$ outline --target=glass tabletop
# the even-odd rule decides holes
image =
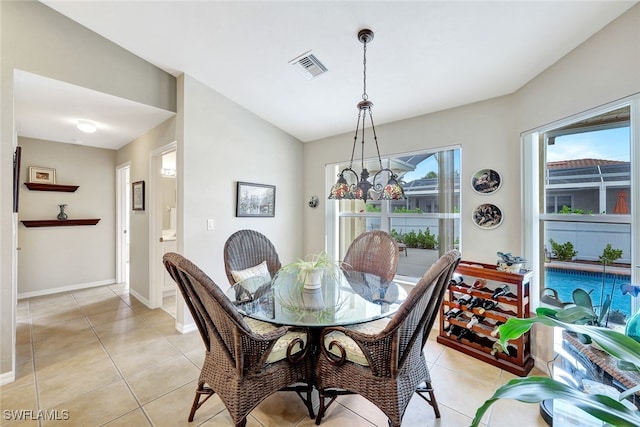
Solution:
[[[405,290],[395,282],[384,281],[379,277],[371,274],[349,270],[337,270],[335,275],[325,274],[318,289],[306,289],[296,273],[289,271],[281,271],[272,279],[265,277],[253,277],[240,282],[229,288],[225,293],[243,314],[256,319],[273,323],[300,326],[319,327],[355,324],[374,320],[394,314],[408,295]]]

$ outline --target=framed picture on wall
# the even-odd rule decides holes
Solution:
[[[496,192],[501,187],[502,183],[502,178],[498,172],[492,169],[481,169],[474,174],[472,178],[471,184],[473,189],[476,193],[483,194],[490,194]]]
[[[497,206],[493,204],[482,204],[473,209],[472,217],[474,224],[483,229],[493,229],[501,225],[503,221],[503,214],[501,209]]]
[[[246,182],[237,182],[237,192],[236,217],[275,217],[275,195],[276,187],[272,185],[250,183]]]
[[[132,183],[132,210],[145,210],[145,185],[144,181],[138,181]]]
[[[42,167],[36,166],[30,166],[28,170],[29,170],[29,183],[56,184],[56,173],[55,169],[51,168]]]

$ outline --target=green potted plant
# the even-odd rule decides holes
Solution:
[[[617,400],[601,394],[587,394],[552,378],[532,376],[513,379],[497,389],[493,395],[478,409],[472,422],[472,427],[476,427],[490,406],[499,399],[508,398],[527,403],[537,403],[547,399],[562,399],[581,409],[599,420],[621,427],[636,427],[640,425],[640,411],[630,409],[621,403],[622,399],[640,391],[640,384],[620,394]],[[499,328],[500,343],[504,348],[508,341],[519,337],[526,332],[536,323],[552,327],[560,327],[574,333],[587,335],[605,351],[618,359],[620,369],[640,370],[640,343],[622,333],[606,328],[595,326],[570,323],[559,320],[557,315],[568,316],[567,310],[557,310],[546,308],[538,308],[536,317],[523,319],[511,318]],[[576,307],[577,312],[584,307]]]
[[[330,274],[333,278],[337,277],[337,270],[341,263],[335,261],[330,258],[325,251],[308,256],[304,259],[299,259],[282,267],[277,274],[296,274],[298,282],[306,289],[314,290],[320,288],[324,274]]]
[[[552,248],[552,252],[553,252],[558,261],[571,261],[579,253],[574,250],[573,244],[570,242],[566,242],[562,244],[556,242],[552,239],[549,239]]]

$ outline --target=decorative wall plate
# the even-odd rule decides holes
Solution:
[[[503,221],[503,214],[500,208],[495,205],[491,204],[481,204],[474,209],[472,215],[472,219],[474,223],[479,227],[483,229],[492,229],[498,227]]]
[[[490,194],[495,192],[501,187],[502,183],[502,179],[499,173],[492,169],[481,169],[474,174],[471,181],[471,185],[474,191],[479,194]]]

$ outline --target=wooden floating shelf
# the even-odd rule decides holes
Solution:
[[[75,192],[80,186],[70,185],[49,184],[41,183],[25,183],[28,189],[32,191],[45,191],[68,192]]]
[[[69,219],[67,220],[23,220],[21,221],[25,227],[48,227],[71,226],[75,226],[96,225],[101,219]]]

